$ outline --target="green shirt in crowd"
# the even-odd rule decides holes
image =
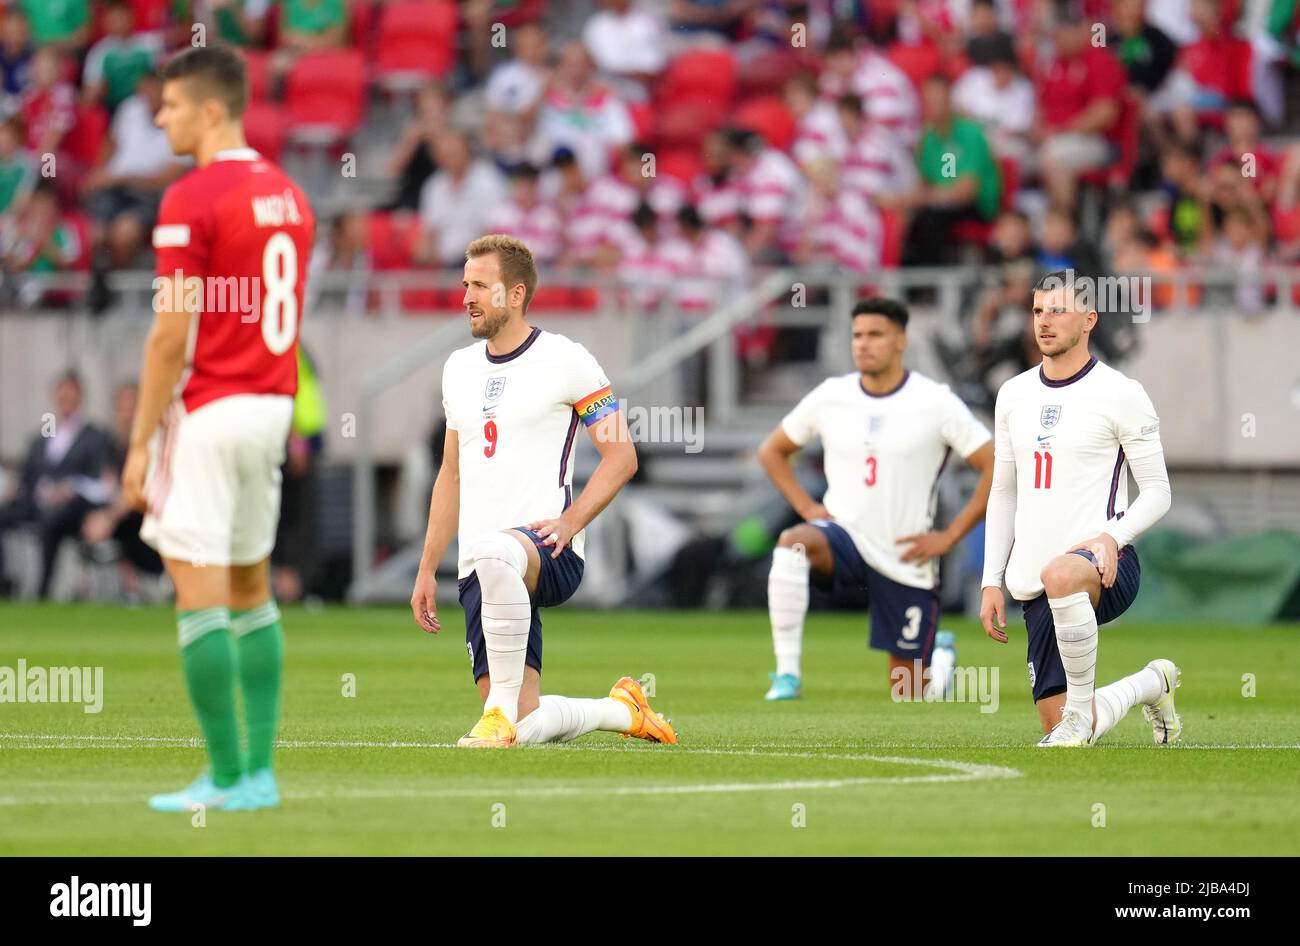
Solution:
[[[313,34],[318,34],[347,23],[347,15],[344,0],[283,0],[283,12],[287,28],[292,31]]]
[[[918,151],[918,170],[925,183],[941,187],[953,185],[961,176],[974,175],[977,182],[976,203],[980,216],[986,220],[994,218],[998,210],[1001,196],[1000,169],[992,154],[981,126],[975,121],[955,115],[945,135],[933,126],[925,126]]]
[[[7,159],[0,159],[0,214],[9,212],[16,199],[31,191],[36,181],[36,167],[27,155],[19,153]]]
[[[90,0],[22,0],[21,5],[29,20],[33,42],[36,46],[63,41],[70,37],[79,29],[87,25],[90,19]]]

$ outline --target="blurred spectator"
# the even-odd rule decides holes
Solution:
[[[741,24],[743,15],[750,5],[749,0],[668,0],[670,25],[676,39],[691,42],[703,40],[719,43],[734,39]]]
[[[31,41],[29,20],[21,8],[11,6],[0,22],[0,69],[3,69],[4,96],[12,102],[16,102],[28,84],[33,48]]]
[[[58,192],[52,182],[42,179],[35,186],[20,214],[0,216],[0,262],[6,275],[17,273],[48,273],[71,269],[83,256],[83,246],[75,226],[64,217]],[[21,288],[20,303],[33,306],[48,295],[37,285],[30,283]]]
[[[1160,28],[1149,22],[1146,16],[1146,0],[1114,0],[1112,10],[1115,32],[1119,40],[1115,45],[1116,55],[1126,72],[1129,84],[1145,95],[1152,94],[1162,86],[1172,70],[1177,53],[1177,46]]]
[[[318,241],[313,250],[308,269],[307,295],[304,310],[313,313],[322,302],[329,307],[337,307],[349,316],[363,316],[367,310],[369,291],[367,277],[372,273],[372,262],[367,242],[367,215],[356,212],[344,212],[335,217],[326,238]],[[329,272],[349,275],[346,289],[325,291],[316,276]]]
[[[816,77],[809,73],[799,73],[787,80],[783,89],[785,103],[796,123],[795,139],[790,151],[801,167],[823,159],[842,160],[847,149],[847,144],[834,102],[819,98]]]
[[[490,163],[473,157],[468,139],[458,131],[447,131],[438,137],[435,148],[436,162],[439,168],[422,187],[419,211],[422,229],[414,251],[416,263],[458,267],[463,264],[466,245],[483,233],[487,214],[503,197],[505,189],[501,175]]]
[[[133,265],[152,228],[164,188],[183,171],[185,164],[175,157],[164,132],[154,124],[154,118],[161,104],[161,80],[153,73],[140,78],[138,91],[120,105],[112,121],[103,157],[82,182],[85,209],[96,223],[95,243],[106,245],[112,268],[125,268]]]
[[[657,10],[634,6],[631,0],[599,0],[600,9],[586,21],[582,36],[583,42],[596,67],[625,101],[641,101],[647,97],[647,85],[664,69],[668,58],[666,46],[667,34],[664,21]]]
[[[80,529],[81,539],[91,547],[111,542],[116,546],[115,560],[125,599],[129,603],[139,603],[141,599],[141,575],[146,574],[156,579],[162,574],[163,568],[160,556],[139,537],[143,515],[126,505],[120,489],[120,474],[124,464],[137,401],[137,388],[132,382],[117,386],[113,398],[113,431],[107,445],[104,472],[101,477],[105,490],[112,498],[110,502],[87,513]]]
[[[452,102],[450,93],[444,86],[432,83],[420,89],[415,98],[415,114],[408,120],[402,136],[389,159],[389,175],[397,179],[397,193],[386,209],[418,209],[421,190],[428,179],[437,169],[435,143],[438,135],[446,129],[450,121]]]
[[[574,42],[564,48],[539,114],[536,132],[541,141],[538,149],[548,153],[561,146],[568,147],[574,154],[585,175],[594,179],[608,170],[611,151],[631,141],[634,131],[633,122],[625,104],[608,89],[595,81],[591,59],[581,43]]]
[[[852,93],[846,93],[836,101],[836,113],[846,147],[839,164],[839,187],[861,195],[883,209],[902,209],[917,180],[916,165],[911,152],[894,133],[868,119],[864,114],[862,100]]]
[[[740,191],[742,213],[749,220],[749,227],[742,240],[752,260],[757,263],[779,262],[798,243],[799,215],[804,181],[796,166],[782,151],[768,146],[757,133],[747,130],[733,130],[727,134],[731,168]]]
[[[272,70],[277,77],[288,73],[297,59],[307,53],[341,48],[348,42],[347,29],[349,20],[347,0],[282,0],[279,4],[279,43],[271,59]]]
[[[271,577],[276,600],[299,601],[313,578],[317,560],[314,515],[317,456],[323,451],[326,419],[326,407],[314,361],[309,356],[304,345],[299,344],[296,349],[298,372],[298,387],[294,400],[294,410],[282,470],[282,498],[275,543],[271,556]]]
[[[925,265],[956,260],[952,229],[962,222],[990,220],[996,215],[1001,197],[1001,173],[978,122],[953,114],[948,80],[942,74],[928,77],[922,88],[925,120],[918,156],[920,182],[907,201],[912,214],[904,249],[904,264]]]
[[[671,265],[661,252],[662,236],[658,213],[646,203],[640,203],[628,218],[617,222],[610,231],[609,252],[602,261],[612,264],[621,283],[620,296],[622,303],[644,311],[654,310],[660,305],[672,285],[674,276]]]
[[[1300,142],[1291,147],[1283,161],[1274,210],[1274,216],[1281,260],[1300,263]]]
[[[1167,148],[1161,158],[1162,188],[1165,194],[1168,217],[1168,228],[1177,248],[1185,255],[1197,251],[1210,234],[1199,164],[1199,155],[1194,147],[1184,144],[1175,144]]]
[[[1059,207],[1074,208],[1078,177],[1085,172],[1105,168],[1117,158],[1119,122],[1127,81],[1123,70],[1109,49],[1092,45],[1090,25],[1082,18],[1072,19],[1068,8],[1057,11],[1052,30],[1055,51],[1037,76],[1039,115],[1030,137],[1040,142],[1039,165],[1043,183],[1050,199]]]
[[[1268,239],[1267,222],[1244,207],[1235,206],[1225,213],[1221,231],[1212,241],[1207,255],[1208,261],[1234,271],[1235,285],[1228,289],[1211,289],[1207,294],[1207,303],[1214,305],[1233,305],[1240,313],[1251,315],[1261,312],[1266,307],[1266,295],[1261,270],[1266,260]]]
[[[1218,125],[1229,100],[1251,97],[1251,44],[1232,35],[1223,22],[1219,0],[1192,0],[1191,17],[1200,33],[1197,39],[1180,50],[1175,70],[1163,101],[1170,110],[1175,130],[1184,141],[1193,142],[1198,139],[1200,124]]]
[[[262,45],[266,35],[268,16],[273,0],[191,0],[189,5],[192,22],[204,24],[209,37],[214,37],[229,45],[258,47]]]
[[[792,255],[795,262],[802,265],[822,263],[837,265],[850,272],[865,274],[879,266],[883,256],[884,226],[879,212],[868,197],[860,191],[842,188],[837,185],[834,161],[821,158],[807,166],[809,185],[802,214],[804,223],[799,242]]]
[[[707,226],[725,228],[734,234],[739,234],[742,201],[740,188],[732,171],[730,157],[731,146],[725,133],[721,130],[714,130],[705,136],[701,146],[701,155],[704,167],[703,171],[692,184],[693,200],[701,217]]]
[[[38,179],[37,162],[35,156],[25,148],[22,122],[14,117],[0,123],[0,214],[20,215]]]
[[[490,111],[508,114],[531,113],[540,103],[550,80],[550,56],[546,33],[539,23],[526,23],[512,31],[510,47],[514,54],[512,59],[496,67],[488,77],[484,90],[484,102]]]
[[[1032,151],[1028,136],[1035,120],[1036,97],[1033,84],[1020,72],[1013,44],[1009,37],[1001,34],[994,38],[971,44],[972,66],[957,79],[952,89],[952,103],[959,112],[983,125],[993,152],[1000,158],[1014,159],[1026,171],[1032,167]]]
[[[859,50],[848,36],[836,33],[828,43],[822,59],[822,70],[819,81],[821,96],[833,100],[847,92],[859,95],[869,121],[895,133],[908,146],[914,145],[919,137],[920,109],[915,87],[906,74],[887,57],[867,43]]]
[[[1212,174],[1217,167],[1230,166],[1237,176],[1251,185],[1265,205],[1271,205],[1276,195],[1283,160],[1262,142],[1261,135],[1261,120],[1255,104],[1249,99],[1239,99],[1229,103],[1224,114],[1224,129],[1227,139],[1226,143],[1210,157],[1205,169]]]
[[[111,0],[104,13],[105,36],[92,46],[86,58],[82,75],[83,101],[89,104],[105,104],[111,111],[133,94],[141,77],[152,72],[160,50],[160,37],[151,33],[134,34],[134,14],[128,0]]]
[[[38,592],[41,599],[48,596],[56,556],[63,538],[78,536],[86,513],[109,498],[99,479],[108,458],[109,443],[106,435],[86,420],[82,411],[82,386],[76,374],[69,372],[56,382],[53,392],[55,412],[47,416],[41,430],[33,436],[20,476],[17,489],[0,504],[0,596],[12,595],[13,587],[4,565],[4,538],[6,532],[23,525],[34,526],[39,535],[42,558]]]
[[[91,0],[18,0],[30,22],[32,37],[37,46],[53,48],[62,52],[71,52],[83,49],[88,41],[91,17]]]
[[[554,204],[541,199],[539,192],[539,171],[531,165],[525,164],[516,167],[509,173],[509,195],[489,211],[485,227],[486,232],[507,234],[523,240],[530,248],[538,264],[549,265],[557,262],[563,249],[563,223],[560,213]]]
[[[63,78],[63,57],[53,46],[44,46],[36,50],[31,62],[30,83],[22,96],[20,110],[27,132],[27,146],[39,155],[57,153],[64,137],[75,123],[77,98],[74,87]]]
[[[937,335],[936,347],[943,361],[953,367],[954,375],[974,382],[984,389],[986,401],[991,404],[1000,381],[1036,363],[1038,350],[1032,331],[1032,322],[1027,316],[1039,270],[1028,217],[1017,211],[1005,211],[996,220],[986,254],[983,290],[978,295],[969,327],[970,353],[947,346]]]
[[[750,264],[744,248],[734,236],[724,230],[706,227],[698,211],[692,204],[681,206],[676,215],[677,234],[664,243],[661,254],[670,266],[673,278],[671,287],[672,299],[681,309],[689,311],[707,311],[727,302],[745,289]]]
[[[1039,227],[1037,262],[1040,271],[1072,270],[1081,274],[1091,274],[1094,270],[1087,252],[1079,242],[1077,228],[1072,214],[1059,208],[1052,208],[1044,215]]]

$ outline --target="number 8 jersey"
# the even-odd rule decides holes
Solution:
[[[1067,552],[1072,546],[1107,530],[1123,539],[1128,530],[1115,527],[1128,508],[1128,463],[1162,454],[1158,418],[1143,385],[1093,358],[1073,376],[1057,381],[1050,380],[1036,367],[1007,381],[999,391],[995,409],[995,462],[1000,465],[1014,462],[1015,501],[1014,540],[1004,575],[1010,595],[1024,602],[1042,593],[1041,570],[1051,558]],[[986,561],[984,585],[1000,585],[1002,562]]]
[[[155,307],[179,311],[199,300],[191,331],[187,372],[182,381],[181,397],[190,412],[211,401],[236,394],[295,394],[297,389],[296,344],[302,310],[305,275],[314,237],[315,219],[304,192],[277,167],[249,147],[219,152],[209,164],[191,171],[170,186],[163,197],[152,240],[157,256],[157,276],[184,279],[175,297],[155,299]]]

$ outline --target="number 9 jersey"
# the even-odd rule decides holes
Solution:
[[[159,288],[154,310],[197,310],[191,330],[191,345],[181,396],[189,412],[215,399],[238,394],[295,394],[297,385],[296,344],[302,311],[305,275],[314,237],[315,219],[304,192],[280,170],[249,147],[219,152],[211,163],[190,172],[166,189],[153,235],[158,278],[173,277],[181,287],[169,297]]]

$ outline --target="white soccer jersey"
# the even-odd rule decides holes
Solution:
[[[816,436],[822,440],[828,487],[822,502],[834,520],[847,530],[867,565],[889,578],[912,587],[933,588],[937,581],[937,561],[902,563],[901,556],[907,547],[898,544],[899,538],[931,530],[936,506],[935,485],[953,450],[965,458],[990,441],[990,433],[948,387],[909,370],[898,388],[885,395],[871,395],[863,389],[858,372],[829,378],[807,395],[781,423],[793,443],[803,446]]]
[[[501,357],[489,354],[486,340],[456,351],[447,359],[443,372],[443,404],[449,428],[458,434],[460,490],[458,577],[465,578],[474,570],[469,551],[474,541],[485,534],[559,516],[572,502],[573,460],[580,421],[589,426],[618,408],[610,384],[594,357],[580,343],[534,327],[530,336],[514,351]],[[579,557],[584,553],[584,532],[578,532],[570,544]]]
[[[1015,461],[1014,540],[1004,576],[1009,591],[1016,600],[1030,600],[1043,592],[1040,571],[1051,558],[1067,552],[1073,545],[1097,535],[1128,509],[1127,462],[1160,454],[1159,419],[1142,385],[1094,358],[1071,378],[1052,382],[1036,367],[1007,381],[999,391],[995,409],[995,462]],[[986,578],[1001,569],[1003,562],[986,562]]]

